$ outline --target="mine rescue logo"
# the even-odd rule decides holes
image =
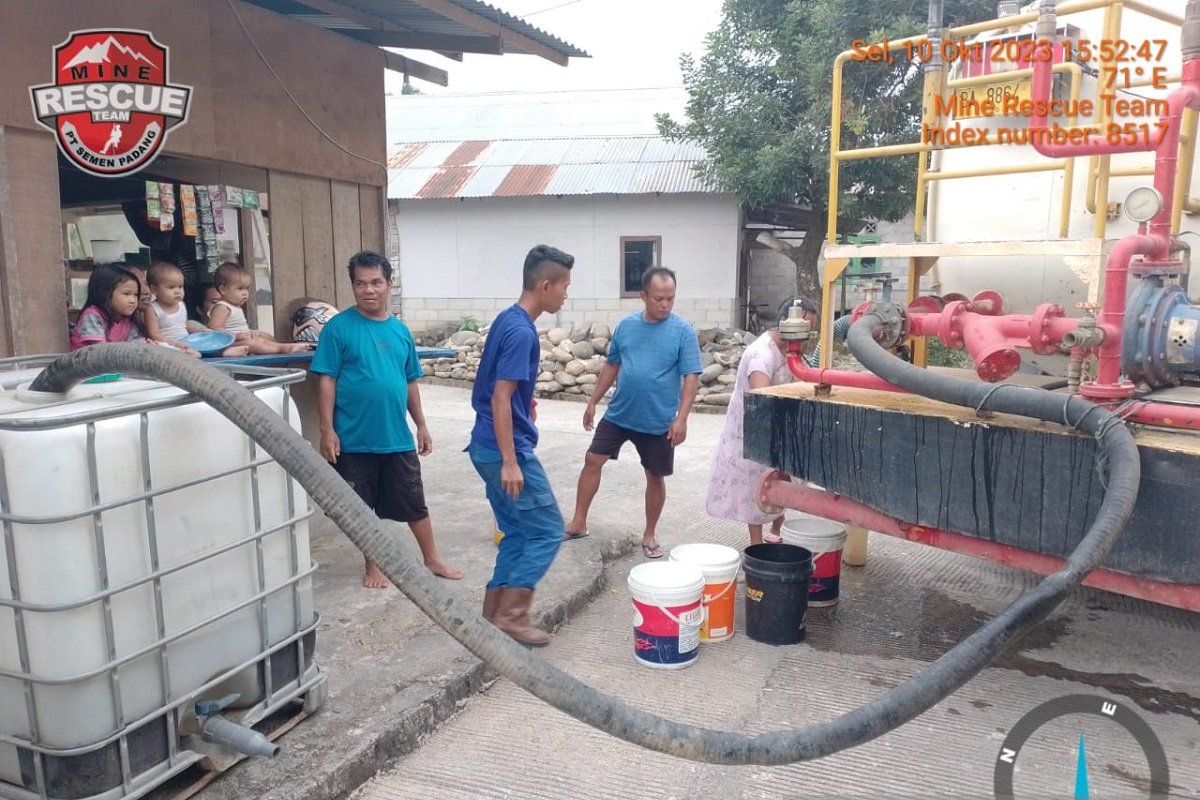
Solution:
[[[30,87],[34,114],[40,124],[54,132],[62,153],[81,170],[104,177],[124,176],[139,171],[151,163],[165,141],[169,129],[186,122],[192,87],[168,83],[168,48],[157,43],[148,31],[108,29],[75,31],[52,51],[54,83]]]

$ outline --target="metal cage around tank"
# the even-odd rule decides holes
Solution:
[[[109,391],[105,396],[117,400],[110,407],[38,417],[0,414],[0,432],[46,431],[82,425],[86,444],[86,470],[90,505],[61,514],[14,514],[4,454],[0,449],[0,517],[10,596],[0,596],[0,623],[10,619],[18,669],[0,668],[0,684],[15,681],[23,698],[27,736],[18,734],[8,725],[0,726],[0,747],[14,753],[20,784],[0,778],[0,798],[131,798],[140,796],[205,756],[233,755],[201,742],[194,707],[196,700],[222,694],[229,683],[247,675],[262,690],[228,718],[248,726],[303,698],[307,708],[318,706],[324,697],[326,676],[312,661],[319,616],[312,607],[311,578],[317,568],[308,555],[307,520],[313,513],[302,490],[245,434],[247,458],[220,471],[158,486],[151,471],[151,432],[165,411],[197,403],[197,399],[165,385],[139,382],[129,392]],[[92,554],[96,560],[98,591],[51,604],[22,599],[16,527],[33,526],[38,530],[86,519],[90,522]],[[164,564],[160,558],[165,517],[163,506],[172,494],[197,487],[212,489],[215,482],[237,475],[249,480],[252,530],[231,533],[229,540],[175,563]],[[168,623],[163,583],[242,549],[252,550],[254,580],[247,596],[233,598],[177,630]],[[71,674],[47,674],[30,664],[30,620],[90,608],[100,609],[105,662]],[[107,735],[77,746],[55,746],[46,741],[38,694],[59,687],[80,687],[100,677],[106,685],[114,723]],[[219,623],[251,608],[259,636],[253,653],[235,658],[216,673],[181,686],[171,663],[172,646],[195,636],[214,635]],[[97,426],[118,418],[136,420],[142,491],[106,500],[100,491],[102,460],[97,449]],[[134,579],[114,582],[109,569],[110,534],[105,528],[105,514],[141,504],[149,569]],[[153,600],[153,641],[124,653],[118,646],[113,601],[148,586]],[[231,368],[252,392],[280,389],[279,411],[290,424],[295,411],[287,386],[304,379],[304,371],[239,366]],[[122,687],[122,669],[148,657],[157,667],[158,681],[152,710],[141,714],[126,709],[130,692]],[[261,494],[264,469],[282,472],[286,507],[282,519],[265,525]],[[30,379],[28,371],[48,363],[53,355],[0,360],[0,391]],[[264,542],[281,533],[287,540],[285,579],[270,583]],[[281,630],[269,620],[268,601],[286,594],[293,623]],[[41,411],[80,402],[78,398],[30,407]],[[9,643],[0,624],[0,646],[7,650]],[[157,393],[163,397],[141,398],[136,395]]]

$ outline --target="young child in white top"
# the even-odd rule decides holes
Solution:
[[[138,327],[148,341],[163,345],[169,345],[193,357],[199,357],[199,353],[182,341],[187,332],[175,337],[166,336],[159,326],[159,318],[155,311],[149,271],[139,266],[131,265],[127,269],[136,276],[139,286],[139,305],[135,315]],[[155,266],[164,266],[177,271],[174,265],[164,262],[156,262]],[[182,284],[182,273],[178,274]]]
[[[249,348],[250,353],[256,355],[302,352],[311,350],[313,345],[306,343],[281,343],[266,333],[250,329],[243,309],[249,300],[251,282],[249,273],[239,265],[228,261],[220,265],[213,277],[213,287],[221,298],[214,302],[208,313],[208,326],[214,330],[222,330],[233,333],[237,336],[236,342]]]
[[[184,298],[184,275],[178,267],[167,262],[154,262],[146,276],[146,281],[154,297],[145,314],[145,326],[148,339],[180,345],[188,334],[207,330],[204,326],[188,319]],[[246,356],[249,352],[248,346],[234,345],[221,352],[221,356],[234,357]]]

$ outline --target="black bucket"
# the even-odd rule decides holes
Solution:
[[[807,608],[810,580],[813,570],[812,553],[808,550],[795,545],[779,543],[763,543],[748,546],[744,551],[746,626],[746,633],[753,640],[769,644],[794,644],[802,642],[805,637],[804,619]]]

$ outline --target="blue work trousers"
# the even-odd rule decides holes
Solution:
[[[486,493],[500,530],[506,535],[500,540],[493,577],[486,587],[492,589],[506,586],[514,588],[534,588],[548,570],[563,540],[564,522],[545,472],[538,458],[532,453],[518,453],[517,458],[524,477],[524,485],[516,501],[504,491],[501,482],[501,462],[499,452],[471,446],[468,450],[473,465],[485,483]]]

